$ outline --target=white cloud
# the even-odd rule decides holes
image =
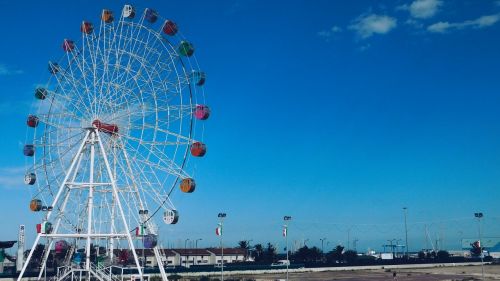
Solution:
[[[491,15],[482,16],[474,20],[469,20],[462,22],[453,23],[445,22],[438,22],[427,27],[428,32],[443,33],[454,29],[475,28],[482,28],[494,25],[500,20],[500,14],[495,14]]]
[[[407,19],[409,20],[406,20],[405,24],[412,26],[415,28],[419,29],[423,28],[423,24],[419,21],[415,20],[411,18]]]
[[[18,74],[22,74],[23,72],[22,70],[14,69],[12,69],[8,67],[4,64],[0,64],[0,76],[13,75]]]
[[[450,28],[451,24],[447,22],[439,22],[434,24],[433,24],[427,27],[427,30],[431,32],[440,33],[445,32],[446,30]]]
[[[439,7],[443,5],[443,1],[439,0],[415,0],[409,5],[411,6],[401,6],[400,8],[404,9],[409,10],[411,16],[415,18],[424,19],[432,17],[439,11]]]
[[[24,180],[25,168],[23,167],[3,167],[5,168],[0,168],[0,190],[3,189],[12,189],[21,188],[25,186],[24,184]]]
[[[334,26],[328,30],[319,31],[317,34],[321,37],[327,41],[330,41],[332,37],[333,37],[335,33],[338,33],[342,31],[342,29],[341,28],[337,26]]]
[[[370,14],[372,15],[363,15],[359,17],[355,20],[353,22],[348,28],[356,31],[360,37],[364,39],[370,37],[375,34],[385,34],[389,32],[397,26],[397,19],[388,16],[382,15]]]

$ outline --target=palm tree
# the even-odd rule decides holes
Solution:
[[[238,247],[245,250],[245,256],[244,258],[246,261],[249,255],[249,249],[250,249],[248,241],[244,240],[242,240],[238,242]]]
[[[264,252],[263,246],[260,244],[256,244],[254,247],[254,251],[252,251],[252,255],[255,261],[258,262],[262,261],[263,260]]]

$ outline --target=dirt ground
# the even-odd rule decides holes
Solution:
[[[444,267],[421,269],[400,269],[396,270],[396,276],[398,281],[461,281],[481,280],[481,266],[460,266],[456,267]],[[376,281],[397,280],[393,278],[394,269],[390,271],[386,270],[347,271],[312,272],[300,273],[289,273],[289,281],[341,281],[345,280],[354,281]],[[224,280],[240,280],[244,281],[248,280],[265,281],[285,280],[285,274],[278,274],[241,275],[225,276]],[[485,273],[485,280],[500,280],[500,265],[486,265],[484,269]]]

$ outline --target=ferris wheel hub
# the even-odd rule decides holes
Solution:
[[[105,123],[100,121],[99,119],[95,119],[92,123],[92,126],[96,128],[100,131],[109,134],[117,134],[119,131],[118,125],[114,124]]]

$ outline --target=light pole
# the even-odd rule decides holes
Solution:
[[[484,280],[484,268],[483,251],[481,231],[481,220],[483,217],[483,213],[481,212],[479,212],[474,214],[477,219],[478,223],[478,227],[479,243],[480,252],[481,264],[482,276],[482,280]]]
[[[223,221],[226,216],[226,213],[220,213],[219,212],[218,217],[220,221],[219,225],[220,229],[219,235],[220,237],[221,258],[221,281],[224,281],[224,273],[223,269],[224,265],[224,257],[223,244],[223,240],[222,236],[223,232],[222,233],[223,225]]]
[[[250,251],[251,247],[250,246],[250,242],[254,240],[252,239],[245,241],[247,242],[246,247],[247,245],[247,252],[246,250],[247,254],[246,252],[247,258],[246,256],[247,262],[250,256]]]
[[[326,238],[320,238],[321,244],[321,250],[323,254],[324,252],[324,241],[328,239]]]
[[[409,259],[408,239],[407,222],[407,207],[403,207],[404,215],[405,233],[405,243],[406,255],[406,259]]]
[[[290,216],[284,216],[284,218],[283,218],[285,222],[283,232],[283,236],[285,237],[286,243],[285,241],[286,246],[285,246],[287,262],[286,263],[286,280],[288,281],[289,273],[289,266],[290,262],[289,260],[288,241],[288,221],[289,221],[293,218]]]
[[[349,227],[347,231],[347,240],[348,238],[347,245],[347,250],[350,250],[350,237],[351,227]]]
[[[199,238],[195,240],[195,249],[198,249],[198,241],[201,241],[202,239],[203,238]],[[196,264],[198,264],[197,259],[196,257]],[[195,261],[192,262],[195,264]],[[198,253],[195,254],[198,255]]]
[[[398,257],[399,249],[397,248],[400,248],[401,244],[400,246],[399,241],[402,241],[402,239],[397,239],[396,242],[396,246],[395,244],[396,248],[396,257]]]
[[[189,256],[187,253],[187,246],[186,246],[188,241],[190,241],[189,237],[188,239],[185,239],[185,243],[184,247],[185,246],[184,248],[186,257],[185,258],[185,265],[187,268]]]

